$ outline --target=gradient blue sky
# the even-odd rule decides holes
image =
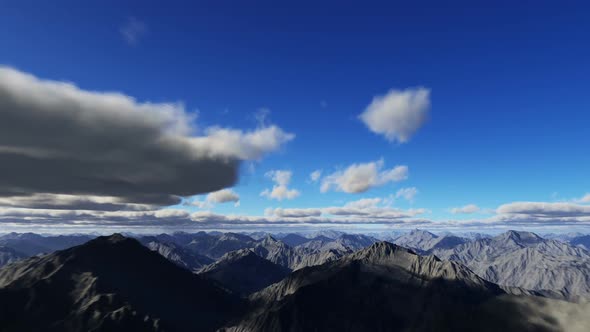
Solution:
[[[127,2],[103,1],[81,5],[79,1],[44,2],[4,0],[0,12],[0,63],[46,79],[71,81],[84,90],[118,91],[147,102],[182,101],[190,112],[198,112],[198,127],[216,125],[238,128],[256,128],[256,112],[263,108],[270,110],[267,120],[296,135],[295,139],[258,163],[244,163],[241,179],[234,189],[240,196],[240,207],[222,203],[213,207],[214,212],[259,215],[268,207],[299,208],[332,206],[363,198],[388,197],[401,188],[416,187],[419,192],[411,202],[398,198],[393,205],[400,208],[426,208],[432,212],[426,216],[433,220],[484,218],[489,214],[454,215],[448,209],[474,203],[485,211],[515,201],[557,202],[574,200],[590,192],[590,80],[589,8],[584,2],[526,1],[448,1],[332,2],[222,1],[168,2],[154,1]],[[430,88],[431,111],[429,119],[407,143],[393,143],[369,131],[358,118],[375,96],[412,87]],[[354,164],[382,159],[386,168],[401,165],[409,166],[409,179],[356,194],[337,192],[321,193],[317,183],[310,183],[309,174],[318,168],[327,174]],[[258,195],[273,184],[264,174],[277,168],[294,172],[290,187],[302,192],[295,200],[272,201]],[[132,19],[141,26],[134,42],[129,42],[121,32]]]

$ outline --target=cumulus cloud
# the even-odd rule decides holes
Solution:
[[[462,207],[457,207],[450,209],[451,213],[456,214],[471,214],[479,212],[481,210],[477,205],[473,204],[469,204]]]
[[[425,88],[411,88],[403,90],[397,90],[393,89],[383,96],[375,96],[364,112],[359,115],[360,120],[373,132],[385,136],[387,140],[403,143],[407,142],[424,123],[427,120],[430,108],[430,90]]]
[[[110,197],[116,203],[147,204],[160,206],[177,204],[181,197],[213,192],[233,185],[237,180],[239,163],[244,160],[258,160],[264,155],[279,148],[295,136],[273,125],[258,128],[251,131],[213,127],[198,133],[193,118],[180,103],[160,103],[140,102],[124,94],[113,92],[96,92],[83,90],[70,83],[43,80],[11,68],[0,66],[0,196],[12,200],[7,206],[23,205],[43,207],[39,200],[48,201],[47,197],[33,197],[39,193],[45,194]],[[63,201],[63,197],[57,196],[53,199]]]
[[[265,176],[271,179],[275,184],[272,189],[266,189],[260,193],[260,195],[269,199],[275,199],[280,201],[285,199],[289,200],[297,197],[301,194],[298,190],[294,189],[289,189],[288,186],[291,180],[292,172],[287,170],[273,170],[266,173]]]
[[[311,173],[310,174],[310,178],[311,182],[315,182],[319,181],[320,178],[322,174],[322,170],[316,170]]]
[[[232,202],[236,204],[239,203],[240,199],[239,195],[237,193],[230,189],[222,189],[222,190],[211,193],[207,195],[207,200],[208,202],[217,203],[223,203]]]
[[[410,187],[406,188],[402,188],[397,191],[395,195],[396,198],[403,198],[408,201],[411,202],[415,199],[414,198],[418,193],[418,192],[417,188],[413,187]]]
[[[327,192],[333,190],[349,193],[362,193],[374,187],[381,186],[391,182],[398,182],[408,178],[408,167],[403,165],[388,169],[383,170],[384,162],[382,159],[377,161],[367,163],[353,164],[342,171],[338,171],[324,177],[320,188],[321,192]]]
[[[131,17],[125,23],[120,29],[120,33],[126,42],[131,45],[137,45],[140,40],[147,32],[147,28],[146,24],[138,20],[137,18]]]

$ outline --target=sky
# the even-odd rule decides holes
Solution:
[[[590,223],[590,122],[588,84],[590,65],[588,5],[582,2],[527,2],[417,1],[361,2],[192,1],[90,2],[59,1],[52,3],[7,0],[0,12],[0,123],[0,218],[5,228],[157,228],[260,229],[309,228],[370,229],[426,228],[441,229],[521,228],[552,231],[584,231]]]

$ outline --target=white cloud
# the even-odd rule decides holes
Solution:
[[[136,45],[139,41],[147,32],[147,28],[146,24],[131,16],[126,22],[120,29],[120,33],[126,42],[131,45]]]
[[[337,222],[349,223],[360,222],[358,223],[393,222],[399,222],[404,219],[413,218],[428,211],[424,209],[415,209],[403,210],[384,205],[386,201],[381,198],[365,198],[358,200],[349,202],[341,206],[334,206],[318,208],[292,208],[288,209],[276,208],[275,209],[269,208],[265,210],[265,215],[272,217],[297,219],[300,222],[305,221],[309,222],[311,217],[322,217],[322,221],[328,223],[339,223]]]
[[[210,209],[214,207],[213,203],[207,200],[200,200],[198,197],[191,202],[187,205],[198,207],[196,208],[203,209]]]
[[[473,204],[469,204],[462,207],[459,207],[453,208],[449,211],[454,214],[471,214],[479,212],[481,210],[477,205]]]
[[[242,130],[216,127],[207,128],[205,132],[206,136],[191,138],[190,143],[201,150],[207,155],[213,157],[217,156],[233,158],[237,158],[243,160],[259,160],[264,154],[279,149],[281,145],[290,141],[296,136],[293,134],[287,133],[275,125],[259,128],[253,131],[246,132]]]
[[[385,201],[381,198],[364,198],[358,200],[349,202],[344,205],[344,207],[348,208],[363,209],[375,208],[379,204]]]
[[[350,193],[362,193],[374,187],[381,186],[391,182],[398,182],[408,178],[408,166],[395,166],[394,168],[383,170],[384,162],[382,159],[374,162],[355,164],[351,165],[343,171],[338,171],[324,177],[320,188],[321,192],[326,192],[330,190],[335,190]]]
[[[294,189],[289,189],[288,186],[291,180],[292,172],[287,170],[274,170],[266,173],[265,176],[272,179],[275,184],[272,189],[266,189],[260,193],[260,195],[269,199],[275,199],[280,201],[285,199],[289,200],[297,197],[301,194],[298,190]]]
[[[281,218],[291,218],[314,217],[319,217],[322,213],[321,209],[309,208],[298,208],[290,209],[276,208],[274,209],[270,208],[265,210],[265,215],[269,216],[273,216]]]
[[[418,193],[418,192],[417,188],[413,187],[410,187],[406,188],[402,188],[397,191],[395,195],[396,198],[403,198],[408,201],[411,202],[415,199],[414,198]]]
[[[207,195],[207,201],[213,203],[222,203],[233,202],[237,204],[240,200],[240,197],[237,193],[230,189],[222,189],[222,190],[211,193]]]
[[[574,202],[579,203],[590,203],[590,193],[587,193],[582,197],[574,200]]]
[[[411,88],[404,90],[398,90],[392,89],[386,95],[374,97],[371,103],[359,117],[372,132],[383,135],[390,141],[397,141],[401,143],[407,142],[411,137],[424,123],[427,119],[430,108],[430,90],[425,88]]]
[[[310,174],[310,180],[313,182],[318,182],[322,174],[322,170],[316,170],[311,173]]]

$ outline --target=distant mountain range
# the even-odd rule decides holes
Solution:
[[[569,302],[543,297],[544,293],[502,286],[482,278],[460,262],[442,260],[434,255],[423,255],[397,245],[356,236],[348,237],[340,235],[332,240],[351,252],[321,264],[295,270],[287,267],[303,252],[330,253],[334,248],[304,248],[302,244],[292,247],[268,235],[260,239],[206,234],[221,240],[213,244],[218,254],[222,243],[231,243],[230,248],[247,242],[252,247],[229,251],[212,263],[199,268],[189,267],[189,263],[204,258],[189,249],[194,241],[193,235],[185,234],[139,238],[139,241],[116,234],[91,240],[82,245],[12,263],[0,269],[0,331],[306,331],[588,331],[590,304]],[[544,240],[527,233],[509,232],[491,239],[482,249],[494,245],[524,249],[532,247],[538,250],[558,250],[548,246],[554,240]],[[583,249],[557,242],[565,246],[558,252],[584,253]],[[461,254],[463,247],[480,239],[458,245],[455,249]],[[368,245],[356,251],[350,247]],[[414,233],[421,238],[426,234]]]
[[[458,235],[450,234],[435,234],[422,229],[397,235],[391,242],[424,255],[433,254],[442,259],[459,262],[486,280],[505,286],[529,289],[575,301],[590,297],[590,253],[585,249],[590,235],[570,234],[557,241],[558,235],[543,238],[534,233],[511,231],[494,236],[476,233]],[[350,234],[334,231],[325,231],[312,234],[299,234],[293,233],[272,235],[260,232],[255,234],[255,238],[241,233],[176,233],[137,237],[141,243],[181,267],[197,273],[234,251],[251,252],[261,258],[290,271],[328,263],[367,247],[378,241],[375,237],[358,234]],[[93,237],[88,235],[56,236],[42,236],[31,233],[20,234],[12,233],[0,237],[0,266],[28,257],[50,252],[86,242]],[[240,288],[240,293],[248,294],[260,287],[269,285],[269,278],[253,287]],[[229,289],[238,289],[233,285],[228,285]],[[385,235],[391,237],[393,232]]]

